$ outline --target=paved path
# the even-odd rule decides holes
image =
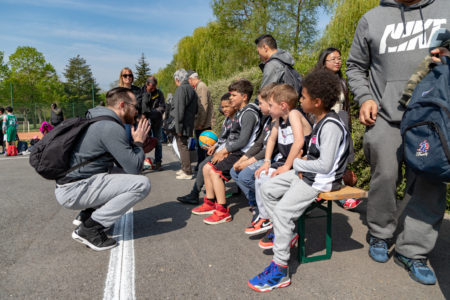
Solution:
[[[245,202],[240,196],[232,198],[231,211],[234,217],[232,222],[215,226],[203,224],[202,218],[191,214],[192,207],[178,203],[175,198],[190,191],[193,181],[175,181],[175,172],[180,166],[170,149],[164,147],[164,172],[146,172],[152,183],[152,190],[149,196],[134,207],[134,213],[121,220],[125,225],[115,228],[123,248],[114,254],[110,251],[96,253],[71,239],[72,221],[77,212],[65,209],[58,205],[54,196],[54,182],[42,179],[31,169],[26,158],[0,158],[0,239],[0,299],[93,299],[110,298],[114,295],[122,295],[121,299],[174,299],[266,299],[277,297],[284,299],[450,299],[450,216],[444,220],[436,247],[429,259],[438,277],[438,284],[434,286],[423,286],[412,281],[406,272],[394,264],[392,259],[385,264],[374,263],[367,255],[368,248],[365,239],[365,205],[358,207],[356,212],[349,212],[335,206],[333,215],[334,251],[331,260],[299,265],[296,261],[297,249],[293,248],[290,269],[292,276],[292,286],[261,295],[247,288],[248,279],[260,272],[268,265],[271,259],[271,251],[265,252],[258,248],[256,238],[249,238],[243,231],[251,217]],[[320,220],[310,220],[309,227],[310,251],[323,251],[323,227]],[[131,224],[135,228],[130,232]]]

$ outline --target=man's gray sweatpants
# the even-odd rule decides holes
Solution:
[[[378,238],[385,239],[391,239],[397,227],[398,218],[401,213],[396,202],[396,187],[401,178],[401,163],[403,159],[402,139],[399,125],[389,123],[378,115],[375,125],[366,129],[363,146],[365,155],[370,164],[371,170],[371,178],[367,206],[367,221],[370,234]],[[402,207],[406,207],[407,216],[405,222],[405,230],[399,237],[397,249],[400,253],[410,258],[422,258],[433,249],[437,236],[438,231],[445,209],[445,200],[446,188],[444,183],[428,181],[423,177],[417,176],[407,169],[407,181],[404,202]]]
[[[82,210],[88,208],[97,208],[91,216],[92,219],[105,227],[109,227],[113,225],[117,219],[118,219],[137,203],[143,199],[149,194],[151,186],[148,178],[141,175],[100,173],[79,181],[62,185],[57,185],[55,192],[57,201],[65,208],[76,210]]]
[[[290,244],[294,235],[295,223],[297,219],[301,216],[306,209],[316,198],[319,192],[299,178],[294,169],[276,176],[272,178],[263,185],[261,189],[261,195],[266,209],[273,223],[274,233],[275,236],[273,249],[274,255],[273,259],[276,264],[287,265],[290,257]]]

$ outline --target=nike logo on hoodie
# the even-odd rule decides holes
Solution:
[[[422,20],[406,22],[406,28],[404,28],[404,23],[390,24],[386,26],[380,43],[379,54],[391,53],[395,53],[420,49],[435,47],[441,44],[443,42],[439,38],[439,33],[445,33],[446,28],[442,28],[442,25],[447,23],[447,19],[427,19],[423,25]],[[428,35],[426,31],[431,28],[431,33]],[[422,31],[425,29],[425,35]]]

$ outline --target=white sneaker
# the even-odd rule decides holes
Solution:
[[[177,176],[176,175],[176,179],[185,180],[189,180],[193,179],[193,175],[188,175],[183,172],[183,173]]]
[[[179,175],[185,174],[183,170],[182,171],[181,169],[177,171],[176,173],[177,177]]]

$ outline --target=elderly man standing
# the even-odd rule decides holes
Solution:
[[[174,77],[177,88],[173,98],[172,109],[170,115],[175,119],[175,136],[181,160],[181,170],[178,171],[176,179],[187,179],[189,180],[193,178],[191,166],[190,155],[188,147],[188,138],[192,136],[194,128],[195,115],[197,114],[198,106],[198,98],[196,93],[193,88],[189,85],[188,78],[188,74],[185,69],[179,69],[174,73]]]
[[[194,71],[190,70],[188,73],[188,78],[189,84],[193,87],[197,94],[198,98],[198,111],[196,116],[194,125],[195,129],[194,132],[197,145],[199,145],[199,137],[201,133],[205,130],[211,130],[211,123],[213,115],[213,105],[210,94],[208,88],[205,83],[200,80],[198,74]],[[198,146],[197,149],[197,164],[196,168],[196,172],[200,163],[205,159],[207,151]]]

